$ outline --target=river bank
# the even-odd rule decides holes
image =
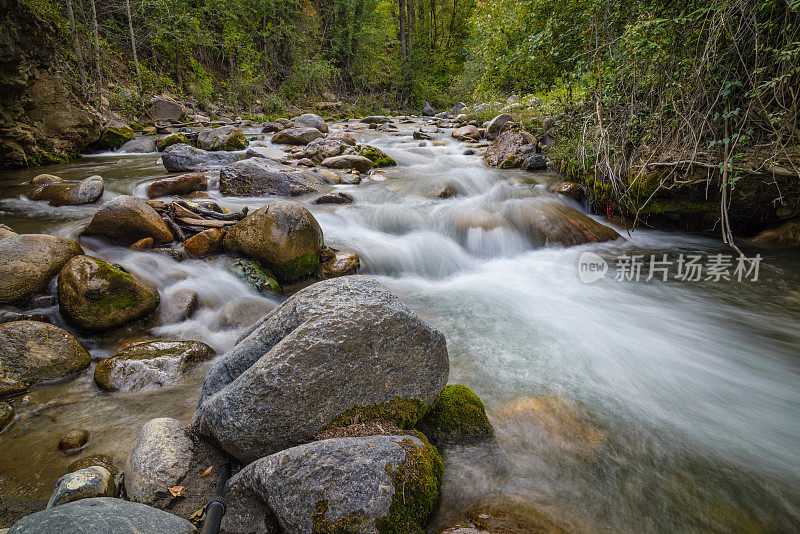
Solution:
[[[793,424],[799,401],[796,385],[799,310],[792,293],[800,284],[796,251],[745,251],[764,256],[760,281],[744,284],[617,281],[610,275],[594,284],[581,284],[576,272],[580,254],[589,250],[614,265],[619,254],[716,254],[729,252],[711,237],[681,233],[616,230],[627,239],[569,247],[541,245],[529,231],[521,231],[514,207],[535,198],[585,211],[586,205],[552,191],[564,181],[555,173],[489,168],[481,158],[492,145],[484,140],[458,140],[450,119],[393,118],[331,122],[327,139],[344,130],[361,146],[375,146],[398,164],[359,173],[360,183],[322,184],[353,199],[350,204],[316,204],[318,190],[293,196],[318,222],[327,246],[357,254],[361,273],[373,276],[447,339],[451,384],[466,384],[483,399],[496,436],[492,442],[441,447],[445,462],[441,502],[429,530],[475,520],[474,508],[488,510],[487,495],[502,504],[493,509],[527,510],[527,520],[551,523],[570,532],[704,530],[732,531],[744,526],[789,532],[798,521],[796,482],[800,475]],[[204,378],[216,361],[197,365],[171,387],[151,391],[107,392],[95,385],[93,366],[64,380],[32,386],[30,393],[12,399],[16,420],[0,434],[4,516],[13,519],[44,506],[56,481],[75,459],[102,452],[122,469],[141,426],[157,416],[190,423]],[[287,297],[263,293],[226,270],[227,252],[220,250],[205,259],[189,259],[82,238],[86,252],[118,265],[157,288],[163,305],[182,290],[197,292],[198,308],[190,317],[164,324],[134,323],[104,335],[86,335],[64,320],[56,303],[17,312],[42,314],[77,337],[96,362],[114,354],[123,340],[146,337],[199,340],[223,355],[232,348],[247,326],[220,321],[230,304],[277,306]],[[47,233],[74,239],[104,203],[125,194],[146,199],[153,181],[168,177],[161,153],[132,154],[124,150],[88,156],[71,164],[5,172],[2,176],[2,222],[18,233]],[[27,198],[29,182],[43,171],[74,181],[102,175],[106,190],[96,204],[57,207]],[[356,174],[317,163],[299,165],[306,150],[271,143],[274,133],[261,133],[266,125],[241,126],[247,147],[233,152],[238,160],[250,149],[285,158],[292,169],[352,181]],[[222,172],[209,172],[206,198],[234,213],[251,212],[284,195],[224,196],[220,191]],[[91,442],[79,455],[66,455],[56,448],[60,436],[75,427],[91,431]]]

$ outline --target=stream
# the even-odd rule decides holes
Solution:
[[[535,249],[499,216],[524,197],[549,195],[548,186],[563,181],[557,174],[490,169],[446,130],[433,136],[444,143],[421,145],[410,133],[421,124],[399,124],[400,132],[379,132],[353,121],[331,124],[331,130],[347,127],[359,142],[379,147],[397,161],[399,166],[376,170],[381,179],[334,187],[355,197],[353,205],[306,205],[322,226],[327,246],[359,253],[362,273],[374,276],[447,337],[451,383],[468,385],[483,399],[497,438],[489,443],[445,448],[446,468],[440,509],[430,526],[431,533],[465,507],[488,496],[501,495],[522,499],[569,532],[800,532],[800,251],[744,250],[747,256],[762,255],[758,281],[616,280],[614,267],[620,255],[662,256],[732,254],[713,233],[705,235],[614,227],[627,239],[600,244]],[[0,434],[0,528],[45,505],[56,481],[78,457],[101,453],[110,455],[121,469],[141,424],[158,416],[190,421],[209,361],[174,388],[148,392],[106,393],[93,384],[92,368],[68,379],[34,386],[28,394],[12,399],[18,418]],[[116,263],[158,287],[163,298],[187,288],[199,293],[200,309],[185,322],[153,327],[132,326],[102,337],[86,338],[64,324],[55,306],[38,310],[79,338],[95,361],[112,355],[122,340],[143,336],[204,341],[221,354],[232,347],[243,327],[226,326],[219,321],[220,311],[235,300],[265,298],[226,270],[222,260],[185,260],[82,240],[86,252]],[[75,180],[99,173],[105,181],[104,201],[122,193],[145,197],[148,183],[167,175],[156,154],[104,153],[62,165],[0,173],[0,221],[20,233],[46,232],[75,238],[100,204],[60,208],[23,198],[24,183],[44,172]],[[593,283],[583,283],[578,276],[579,257],[588,250],[612,265],[607,276]],[[76,427],[92,431],[92,442],[76,457],[56,450],[60,435]],[[271,199],[220,197],[216,177],[207,193],[224,208],[255,210]],[[425,195],[448,183],[459,193],[446,200]],[[253,129],[243,131],[249,137],[270,138]],[[558,200],[585,211],[585,207],[559,196]],[[307,203],[314,195],[292,199]]]

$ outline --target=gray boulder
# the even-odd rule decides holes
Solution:
[[[143,137],[141,138],[136,138],[126,142],[118,150],[118,152],[125,153],[151,153],[157,151],[157,144],[155,139],[151,137]]]
[[[196,532],[194,526],[186,520],[155,508],[132,502],[106,497],[79,500],[32,514],[21,519],[9,530],[7,534],[96,534],[100,533],[127,534],[155,533],[162,534],[192,534]]]
[[[75,337],[59,327],[46,323],[35,321],[15,321],[0,324],[0,361],[4,382],[14,380],[29,385],[42,381],[58,378],[86,369],[92,363],[88,353]]]
[[[0,305],[9,304],[46,290],[51,280],[72,257],[83,253],[81,246],[72,239],[41,234],[12,234],[0,240],[0,297]]]
[[[168,494],[168,488],[178,484],[189,470],[192,454],[192,443],[187,434],[185,426],[179,421],[169,418],[156,418],[145,423],[137,436],[129,455],[124,469],[126,493],[131,500],[140,503],[155,503],[159,498]]]
[[[220,194],[234,196],[261,196],[266,195],[293,196],[316,192],[324,192],[329,189],[320,180],[310,173],[292,168],[268,158],[248,158],[223,168],[220,173]]]
[[[442,461],[436,449],[416,437],[378,435],[366,437],[327,439],[292,448],[253,462],[234,476],[228,484],[228,511],[223,522],[223,529],[232,534],[269,534],[283,532],[337,532],[360,533],[395,532],[420,532],[437,505],[443,469]]]
[[[310,113],[306,113],[292,119],[296,127],[314,128],[323,133],[328,133],[329,130],[327,125],[323,118],[318,115]]]
[[[361,119],[360,122],[366,124],[382,124],[391,122],[391,118],[384,116],[366,116]]]
[[[493,118],[487,125],[485,135],[487,139],[492,140],[496,139],[503,131],[508,123],[514,119],[509,113],[503,113]]]
[[[511,168],[520,167],[524,160],[529,156],[535,153],[536,140],[532,134],[520,129],[507,129],[498,137],[492,146],[488,147],[483,157],[488,166],[504,168]]]
[[[422,110],[422,114],[425,116],[432,116],[436,114],[436,111],[431,104],[427,101],[425,101]]]
[[[80,182],[68,182],[60,181],[45,184],[37,188],[27,196],[32,200],[39,200],[48,201],[52,206],[75,205],[81,205],[95,202],[103,195],[104,189],[104,182],[101,176],[95,175],[87,178]]]
[[[162,154],[162,162],[166,170],[170,172],[183,172],[205,170],[219,168],[239,160],[238,155],[227,152],[210,152],[181,143],[168,146]]]
[[[324,428],[349,424],[356,420],[389,419],[406,428],[413,426],[435,400],[447,382],[449,365],[444,336],[425,322],[374,279],[363,276],[350,276],[317,283],[297,293],[253,326],[234,348],[227,353],[207,375],[193,423],[194,429],[214,440],[226,451],[242,461],[250,461],[292,446],[312,440]]]
[[[231,150],[241,150],[247,148],[248,142],[242,131],[233,126],[223,126],[216,128],[209,128],[201,130],[198,135],[197,141],[199,148],[210,151]]]
[[[180,103],[168,97],[159,96],[152,99],[147,114],[155,121],[171,121],[180,122],[186,115],[186,108]]]
[[[354,169],[361,173],[367,173],[372,169],[373,163],[369,158],[363,156],[351,154],[337,156],[327,158],[320,163],[326,167],[338,169]]]
[[[16,235],[18,235],[13,229],[6,225],[2,224],[0,224],[0,239],[2,239]]]
[[[278,144],[303,145],[307,145],[314,140],[318,138],[324,137],[324,134],[316,128],[306,128],[294,127],[292,128],[288,128],[274,134],[271,142]]]
[[[328,158],[338,156],[344,153],[350,146],[347,142],[341,139],[334,138],[330,137],[316,139],[307,145],[303,152],[303,156],[318,164]]]
[[[64,504],[82,499],[97,497],[113,497],[116,489],[112,474],[106,468],[99,466],[91,466],[65,475],[56,482],[53,492],[47,504],[47,508]]]

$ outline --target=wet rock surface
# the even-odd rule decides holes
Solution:
[[[0,304],[9,304],[29,296],[45,291],[52,279],[71,258],[84,252],[81,246],[75,241],[71,239],[41,234],[23,234],[21,235],[10,235],[0,240],[0,278],[3,282],[0,286]]]
[[[172,145],[164,149],[162,156],[162,162],[166,170],[170,172],[191,172],[219,168],[239,160],[239,157],[235,154],[227,152],[210,152],[181,143]]]
[[[220,173],[220,191],[223,195],[240,196],[254,196],[269,195],[292,196],[315,192],[319,193],[328,189],[320,180],[310,173],[296,169],[267,158],[250,158],[235,163],[222,169]]]
[[[80,235],[102,238],[116,244],[128,246],[141,239],[151,237],[158,244],[170,243],[174,238],[167,225],[153,208],[145,200],[129,195],[120,195],[103,204],[91,221],[82,231]]]

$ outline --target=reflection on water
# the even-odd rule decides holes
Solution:
[[[800,302],[793,294],[800,286],[797,252],[764,254],[759,283],[618,282],[609,277],[588,286],[577,279],[578,256],[589,249],[612,262],[619,253],[729,253],[714,239],[667,232],[637,231],[624,241],[578,247],[530,250],[529,241],[500,216],[506,203],[528,196],[547,195],[547,185],[559,181],[554,174],[533,175],[485,168],[478,155],[464,155],[466,146],[439,133],[446,146],[421,145],[409,135],[413,124],[399,136],[359,129],[355,137],[384,149],[400,166],[381,170],[387,181],[367,181],[358,186],[336,186],[357,199],[351,206],[308,206],[322,225],[327,245],[359,253],[363,272],[372,273],[448,337],[452,382],[469,385],[483,398],[497,434],[495,443],[448,448],[442,506],[435,524],[444,524],[461,509],[492,495],[507,495],[522,499],[572,531],[651,531],[788,532],[800,530],[800,360]],[[35,387],[27,397],[14,400],[19,419],[0,435],[0,494],[7,506],[43,506],[55,480],[74,459],[55,450],[60,434],[75,427],[92,430],[93,440],[83,454],[110,453],[121,467],[139,426],[154,416],[190,419],[206,365],[195,370],[181,386],[164,391],[107,394],[94,387],[90,370],[65,382]],[[109,355],[121,338],[141,336],[200,340],[223,352],[232,346],[241,328],[220,326],[219,312],[232,301],[256,296],[251,289],[225,270],[224,260],[177,262],[164,256],[86,242],[92,253],[119,263],[160,289],[163,299],[187,289],[197,291],[201,307],[189,321],[130,330],[97,340],[82,339],[95,359]],[[42,231],[74,236],[96,207],[57,208],[24,199],[20,184],[43,171],[74,179],[100,173],[106,181],[106,194],[144,194],[148,182],[165,175],[157,154],[92,156],[74,164],[0,174],[0,220],[20,231]],[[214,189],[208,193],[229,209],[258,208],[270,199],[223,198]],[[452,186],[455,196],[442,200],[429,197],[444,185]]]

